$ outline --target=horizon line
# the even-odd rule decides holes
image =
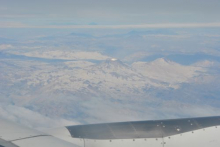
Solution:
[[[8,22],[10,23],[1,23],[0,21],[0,28],[36,28],[61,29],[133,29],[138,28],[142,29],[147,28],[201,28],[216,27],[220,27],[220,22],[216,23],[163,23],[157,24],[159,23],[153,24],[146,24],[128,25],[25,25],[27,24]]]

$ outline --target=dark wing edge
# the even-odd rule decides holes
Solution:
[[[145,121],[127,122],[108,123],[98,124],[84,125],[72,126],[68,126],[66,127],[70,133],[73,138],[81,138],[90,139],[103,140],[120,139],[124,139],[147,138],[161,138],[165,137],[184,133],[197,130],[220,125],[220,116],[214,116],[213,117],[209,117],[187,118],[180,119],[158,120]]]

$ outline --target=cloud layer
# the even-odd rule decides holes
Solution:
[[[0,118],[6,119],[12,121],[29,127],[41,129],[46,128],[51,128],[77,124],[77,122],[67,120],[58,118],[57,119],[55,118],[53,119],[42,115],[36,112],[34,112],[30,110],[23,107],[20,107],[12,105],[5,105],[1,104],[0,107]]]

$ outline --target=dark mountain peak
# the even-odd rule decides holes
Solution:
[[[114,58],[110,58],[106,60],[100,64],[101,67],[110,68],[126,68],[130,67],[118,59]]]

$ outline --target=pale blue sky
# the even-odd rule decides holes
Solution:
[[[104,0],[36,0],[38,1],[30,0],[0,0],[0,22],[1,26],[8,25],[12,24],[17,26],[26,25],[86,25],[92,23],[96,23],[102,25],[135,25],[153,23],[153,24],[174,23],[220,23],[220,17],[218,16],[220,13],[220,0],[165,0],[108,0],[110,1]]]

